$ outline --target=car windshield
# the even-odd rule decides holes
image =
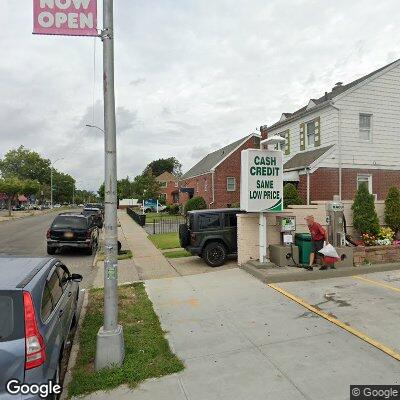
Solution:
[[[12,340],[23,337],[23,323],[21,310],[22,306],[22,299],[20,293],[15,293],[4,291],[0,291],[0,342]]]
[[[95,209],[90,210],[86,209],[87,210],[83,210],[83,214],[86,215],[97,215],[99,212],[99,210]]]
[[[52,225],[52,228],[58,228],[85,229],[87,226],[87,222],[85,218],[76,216],[57,216]]]

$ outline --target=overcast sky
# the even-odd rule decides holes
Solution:
[[[306,104],[310,98],[320,96],[338,81],[349,82],[400,57],[400,15],[397,0],[330,1],[318,0],[115,0],[116,84],[119,177],[136,176],[152,159],[175,156],[182,162],[184,172],[208,152],[253,132],[261,125],[270,124],[278,120],[282,112],[290,112]],[[88,123],[102,126],[102,48],[99,39],[96,44],[96,72],[94,81],[94,38],[32,36],[32,0],[1,0],[0,71],[0,158],[10,149],[23,145],[53,159],[64,157],[55,167],[73,175],[78,181],[78,187],[96,190],[103,179],[103,140],[101,132],[83,127]]]

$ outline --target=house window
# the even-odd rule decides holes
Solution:
[[[167,194],[165,193],[161,193],[159,196],[159,200],[162,202],[166,202],[167,196]]]
[[[373,176],[364,174],[362,175],[357,175],[357,189],[359,189],[361,185],[362,184],[366,184],[370,194],[371,192],[372,194],[372,177]]]
[[[232,177],[228,177],[227,180],[227,191],[235,191],[236,189],[236,178]]]
[[[371,125],[372,115],[370,114],[359,114],[359,133],[360,139],[369,141],[370,139],[371,141]]]
[[[261,147],[260,146],[260,141],[261,141],[260,137],[256,136],[254,136],[254,146],[257,148]]]
[[[314,147],[315,145],[315,121],[311,121],[311,122],[306,123],[306,133],[307,137],[306,141],[307,143],[307,147]]]
[[[161,181],[159,182],[160,186],[160,187],[165,188],[167,187],[167,182],[165,181]]]

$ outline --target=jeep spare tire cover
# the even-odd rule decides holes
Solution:
[[[180,224],[179,227],[179,232],[180,246],[184,248],[190,244],[190,237],[189,230],[186,224]]]

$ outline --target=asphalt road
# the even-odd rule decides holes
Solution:
[[[55,211],[43,215],[28,217],[12,221],[0,222],[0,255],[37,256],[42,256],[47,257],[46,244],[46,233],[54,218],[59,211]],[[55,257],[59,258],[69,269],[73,273],[79,273],[83,275],[83,280],[80,286],[83,288],[91,286],[93,282],[95,274],[93,266],[93,256],[89,256],[78,250],[64,250],[61,254],[57,253]]]

